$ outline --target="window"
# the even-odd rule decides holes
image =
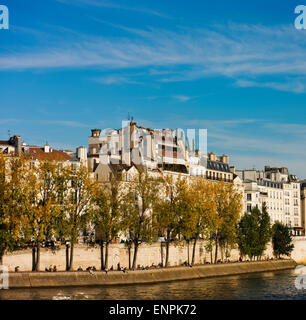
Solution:
[[[252,208],[251,204],[248,204],[247,207],[247,212],[251,212]]]
[[[248,193],[247,196],[247,200],[250,201],[252,200],[252,195]]]

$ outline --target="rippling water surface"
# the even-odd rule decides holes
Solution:
[[[258,299],[262,300],[267,299],[306,299],[306,289],[298,290],[295,288],[294,281],[296,277],[293,271],[279,271],[277,272],[271,272],[234,276],[212,278],[145,285],[133,285],[105,287],[85,287],[65,288],[31,289],[20,289],[0,290],[0,299],[25,300],[102,300],[114,299],[117,300],[148,300],[157,299],[161,300],[184,299],[208,300],[213,299],[221,300],[228,299]]]

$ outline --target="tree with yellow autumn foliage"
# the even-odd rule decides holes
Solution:
[[[185,215],[183,212],[187,210],[188,202],[188,186],[186,180],[180,176],[175,180],[172,175],[165,175],[161,181],[161,187],[159,197],[155,204],[155,208],[153,216],[154,229],[158,237],[164,237],[166,246],[165,261],[165,267],[167,267],[169,260],[169,253],[170,243],[179,240],[178,236],[182,223],[182,219]]]

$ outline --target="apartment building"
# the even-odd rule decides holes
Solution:
[[[7,140],[0,140],[0,153],[1,153],[7,156],[16,156],[25,155],[32,163],[42,161],[57,161],[71,163],[75,168],[81,164],[87,166],[87,149],[83,146],[78,147],[74,153],[72,150],[57,150],[53,148],[47,143],[42,147],[34,145],[29,145],[25,142],[21,142],[21,136],[14,136]]]
[[[180,131],[180,137],[177,130],[169,129],[154,129],[141,127],[134,120],[123,122],[121,129],[109,129],[102,131],[99,129],[93,129],[88,141],[89,147],[88,159],[89,167],[98,177],[103,176],[102,169],[108,170],[110,169],[102,165],[123,165],[129,167],[133,165],[139,166],[143,166],[146,170],[167,173],[178,176],[179,175],[190,177],[201,176],[211,180],[223,180],[229,182],[233,182],[234,176],[229,167],[229,157],[226,155],[218,156],[214,153],[207,154],[202,151],[195,148],[195,138],[189,145],[189,140],[184,138],[184,134]]]
[[[304,234],[305,236],[306,224],[306,180],[304,180],[300,182],[301,188],[301,214],[302,226],[304,229]]]
[[[300,197],[300,180],[294,175],[290,175],[287,168],[272,168],[266,165],[264,171],[254,170],[247,170],[237,171],[237,173],[243,181],[244,189],[244,209],[246,212],[250,212],[252,208],[257,206],[261,209],[264,204],[266,206],[272,222],[278,221],[283,223],[290,227],[293,235],[302,235],[306,232],[302,220]]]
[[[0,140],[0,153],[6,154],[10,154],[19,155],[21,152],[21,137],[19,136],[12,136],[14,137],[10,137],[9,140]]]

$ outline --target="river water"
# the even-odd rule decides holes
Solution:
[[[219,300],[242,299],[259,299],[261,300],[274,299],[280,300],[285,299],[306,299],[306,289],[297,290],[294,283],[296,276],[294,270],[284,271],[270,272],[221,277],[164,283],[145,285],[128,285],[124,286],[94,287],[58,288],[34,289],[18,289],[0,290],[0,300],[110,300],[108,299],[117,300],[182,300],[186,299],[193,300],[208,300],[215,299]]]

